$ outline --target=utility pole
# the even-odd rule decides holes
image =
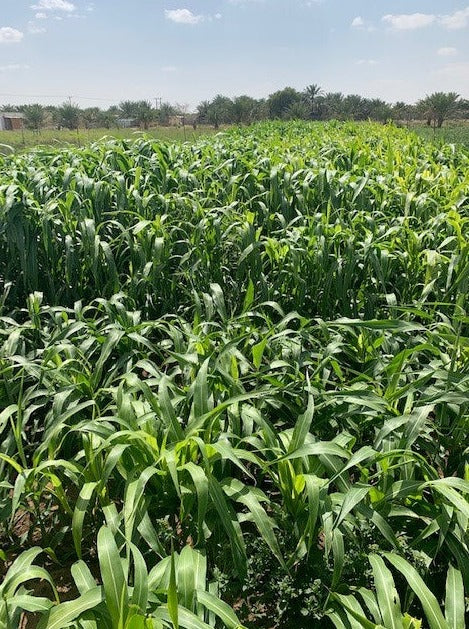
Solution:
[[[161,109],[162,99],[161,97],[154,97],[155,105],[155,109]],[[159,108],[158,105],[158,100],[159,102]]]

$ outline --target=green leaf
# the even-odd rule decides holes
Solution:
[[[71,573],[80,594],[83,594],[92,589],[96,587],[96,582],[91,572],[88,567],[83,560],[79,560],[72,565],[71,569]]]
[[[249,279],[249,281],[247,289],[245,295],[242,311],[243,314],[247,312],[251,306],[254,300],[254,285],[252,279]]]
[[[206,591],[198,590],[197,593],[197,599],[204,607],[214,613],[223,623],[228,629],[242,629],[240,622],[233,610],[229,605],[211,593]]]
[[[127,586],[119,552],[113,534],[107,526],[102,526],[98,533],[97,542],[98,556],[103,584],[106,605],[113,623],[117,627],[121,621],[125,622],[125,611],[128,607]]]
[[[465,623],[464,619],[465,615],[465,610],[464,587],[461,572],[450,565],[448,569],[446,584],[445,615],[450,629],[461,629],[465,627]]]
[[[353,628],[356,626],[366,629],[381,629],[381,625],[377,625],[366,618],[362,609],[357,600],[351,595],[347,596],[332,592],[331,597],[339,603],[342,608],[346,610],[349,620],[355,620],[358,625],[350,623]],[[382,629],[388,629],[384,627]]]
[[[167,377],[162,377],[159,385],[158,394],[158,399],[163,419],[168,428],[171,430],[171,436],[174,441],[179,441],[184,439],[184,433],[180,424],[179,423],[170,399],[168,389],[168,381]]]
[[[242,576],[246,573],[247,564],[247,560],[244,542],[240,525],[233,509],[227,500],[222,490],[218,481],[210,474],[208,477],[209,489],[209,494],[217,511],[219,517],[228,537],[232,551],[234,562],[239,574]]]
[[[204,522],[208,504],[208,480],[202,467],[198,466],[191,462],[189,462],[184,467],[190,474],[196,490],[198,505],[197,527],[198,533],[198,542],[203,544],[204,538]]]
[[[253,363],[256,369],[259,369],[262,363],[262,359],[266,345],[269,339],[266,337],[252,347],[252,353]]]
[[[285,562],[280,549],[274,530],[274,525],[272,520],[267,514],[254,492],[240,481],[236,479],[231,479],[223,486],[226,492],[229,486],[231,498],[245,505],[251,514],[252,518],[258,529],[261,536],[268,545],[274,555],[282,566],[286,568]]]
[[[47,616],[44,616],[38,624],[38,629],[65,629],[69,627],[72,622],[81,616],[85,611],[93,609],[99,605],[103,600],[103,592],[101,587],[96,587],[72,601],[62,603],[52,609]]]
[[[309,433],[314,414],[314,399],[312,394],[310,393],[308,397],[308,405],[305,413],[299,416],[295,424],[292,437],[288,451],[289,454],[296,451],[305,444],[305,440],[308,433]],[[308,380],[308,387],[309,385],[309,378]]]
[[[337,456],[343,458],[348,458],[349,456],[348,452],[343,448],[331,441],[325,442],[309,443],[299,448],[295,451],[278,458],[274,463],[277,464],[282,461],[291,460],[311,456],[319,456],[324,455]]]
[[[208,373],[209,358],[207,358],[200,367],[193,385],[193,417],[195,421],[208,413],[210,409],[208,401],[209,399],[209,392],[207,379]]]
[[[408,584],[418,597],[424,610],[430,629],[448,629],[448,625],[444,618],[436,598],[425,584],[423,580],[413,566],[412,566],[405,560],[399,556],[391,553],[385,553],[384,556],[391,564],[401,572],[406,579]]]
[[[176,579],[176,572],[175,567],[174,552],[171,553],[170,573],[170,577],[169,584],[167,592],[167,606],[170,617],[172,623],[173,629],[179,629],[179,614],[178,593]]]
[[[76,553],[80,560],[82,556],[82,551],[83,525],[86,512],[91,499],[97,485],[97,482],[89,482],[84,484],[80,491],[73,514],[72,521],[72,534]]]
[[[44,597],[40,597],[23,594],[16,594],[13,598],[7,599],[9,606],[11,605],[16,608],[30,612],[38,612],[45,613],[54,605],[53,601]]]
[[[189,546],[185,546],[180,553],[179,558],[177,572],[178,598],[183,606],[189,610],[194,611],[195,583],[196,576],[194,570],[194,554],[198,554]]]
[[[136,606],[143,614],[146,612],[148,601],[148,574],[146,564],[144,559],[137,547],[132,543],[130,547],[133,559],[134,567],[134,579],[133,583],[134,587],[131,598],[131,604]]]
[[[213,629],[208,625],[191,612],[182,607],[179,607],[178,616],[179,625],[186,629]],[[172,619],[167,606],[163,605],[158,607],[158,608],[154,614],[155,618],[159,618],[171,624]]]
[[[339,527],[345,518],[356,505],[361,502],[369,494],[370,486],[357,486],[353,486],[345,493],[340,512],[335,523],[335,527]]]
[[[343,569],[345,558],[345,552],[342,532],[338,528],[333,531],[332,543],[333,561],[333,572],[331,588],[334,589],[338,586]]]
[[[369,554],[369,560],[373,570],[373,574],[379,607],[384,625],[390,629],[403,629],[401,607],[399,597],[396,589],[391,571],[386,566],[382,558],[374,554]]]

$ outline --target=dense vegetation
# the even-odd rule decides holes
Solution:
[[[219,94],[210,100],[204,100],[198,105],[196,113],[189,113],[188,105],[160,102],[125,100],[104,110],[97,107],[81,108],[70,100],[59,106],[43,106],[39,103],[19,106],[3,104],[0,110],[23,112],[26,128],[38,131],[45,127],[65,128],[72,130],[82,127],[87,129],[100,128],[115,128],[124,125],[138,126],[145,130],[156,124],[161,125],[177,124],[184,125],[211,125],[218,129],[220,125],[247,124],[264,120],[313,120],[320,121],[335,120],[376,121],[384,123],[391,121],[409,124],[413,121],[424,121],[428,127],[441,128],[446,120],[468,121],[469,115],[469,100],[460,97],[456,92],[435,92],[413,104],[400,101],[391,104],[379,98],[367,98],[357,94],[345,95],[341,92],[326,92],[317,84],[309,85],[301,92],[289,86],[270,94],[267,98],[257,99],[247,95],[230,97]]]
[[[269,123],[177,146],[147,139],[102,142],[83,149],[42,149],[0,159],[0,407],[0,538],[7,572],[0,587],[0,628],[16,629],[23,609],[44,628],[239,627],[414,627],[462,629],[469,582],[469,468],[467,460],[469,357],[467,302],[469,275],[469,154],[450,145],[436,147],[401,129],[368,124]]]

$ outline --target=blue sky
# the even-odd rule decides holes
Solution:
[[[245,94],[261,97],[288,85],[300,89],[315,82],[326,90],[412,102],[435,90],[455,91],[469,98],[469,0],[93,0],[0,0],[0,103],[40,102],[58,104],[69,96],[82,106],[107,106],[125,99],[161,99],[187,105],[189,110],[218,93],[230,96]]]

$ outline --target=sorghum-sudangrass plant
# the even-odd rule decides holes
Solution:
[[[230,603],[247,626],[309,627],[314,622],[344,627],[417,627],[420,618],[431,627],[461,627],[469,584],[469,475],[467,440],[469,422],[468,241],[469,155],[450,146],[431,147],[405,131],[388,127],[327,124],[263,124],[248,130],[235,130],[193,144],[171,145],[145,140],[100,143],[83,149],[40,150],[0,161],[0,403],[0,537],[4,561],[31,567],[40,546],[50,558],[42,563],[52,576],[55,563],[71,569],[70,588],[77,596],[67,603],[19,590],[22,580],[6,588],[0,622],[10,629],[23,609],[42,615],[40,627],[113,628],[239,626]],[[31,579],[47,574],[32,567]]]

